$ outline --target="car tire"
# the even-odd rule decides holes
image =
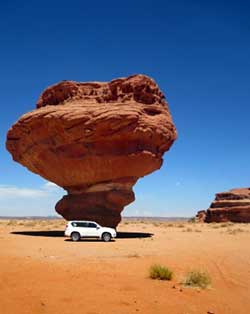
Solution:
[[[105,231],[102,235],[102,240],[105,242],[109,242],[111,239],[112,238],[110,233],[106,232]]]
[[[76,242],[80,240],[80,238],[81,238],[79,233],[77,232],[73,232],[71,235],[71,237],[72,241]]]

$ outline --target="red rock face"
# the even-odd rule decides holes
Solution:
[[[206,212],[204,222],[225,222],[229,221],[234,222],[250,222],[250,188],[242,188],[240,189],[233,189],[228,192],[217,193],[215,199],[210,206],[210,207]]]
[[[205,222],[206,216],[206,210],[202,210],[198,211],[196,216],[195,219],[196,222]]]
[[[37,109],[22,116],[12,127],[8,132],[6,146],[15,160],[34,172],[64,188],[69,194],[56,204],[56,211],[67,219],[90,219],[111,226],[116,226],[120,220],[120,214],[124,206],[135,200],[132,188],[139,178],[160,168],[162,163],[162,156],[170,147],[176,138],[176,132],[164,96],[154,81],[149,77],[142,75],[135,75],[130,77],[114,80],[108,83],[93,82],[87,83],[81,83],[70,81],[64,81],[46,89],[39,98],[37,105]]]

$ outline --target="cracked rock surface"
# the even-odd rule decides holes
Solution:
[[[56,211],[68,220],[79,219],[94,220],[103,225],[115,227],[120,222],[122,209],[134,200],[134,194],[132,188],[138,179],[160,168],[162,164],[162,156],[171,146],[176,138],[176,131],[164,96],[155,82],[150,78],[144,75],[136,75],[126,78],[116,79],[108,83],[100,82],[92,82],[86,83],[70,81],[63,81],[48,88],[43,92],[38,100],[36,109],[22,116],[11,128],[8,132],[6,146],[15,161],[20,163],[31,171],[64,188],[68,193],[56,204]]]

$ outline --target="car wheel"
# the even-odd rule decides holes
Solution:
[[[73,232],[71,235],[71,239],[76,242],[77,241],[81,240],[80,239],[80,234],[77,232]]]
[[[107,232],[104,232],[102,235],[102,240],[105,242],[109,242],[111,239],[111,234]]]

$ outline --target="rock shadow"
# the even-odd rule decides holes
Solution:
[[[33,231],[15,231],[11,232],[11,234],[20,235],[31,236],[36,237],[64,237],[64,231],[57,230],[41,231],[35,231],[31,230]]]
[[[117,238],[121,239],[138,238],[148,238],[153,236],[154,235],[153,233],[137,232],[117,232]]]
[[[35,231],[31,230],[33,231],[15,231],[11,232],[11,234],[28,236],[39,237],[64,237],[64,231],[57,230],[41,231]],[[140,232],[117,232],[117,239],[124,239],[143,238],[148,238],[153,236],[155,234],[150,233]]]

